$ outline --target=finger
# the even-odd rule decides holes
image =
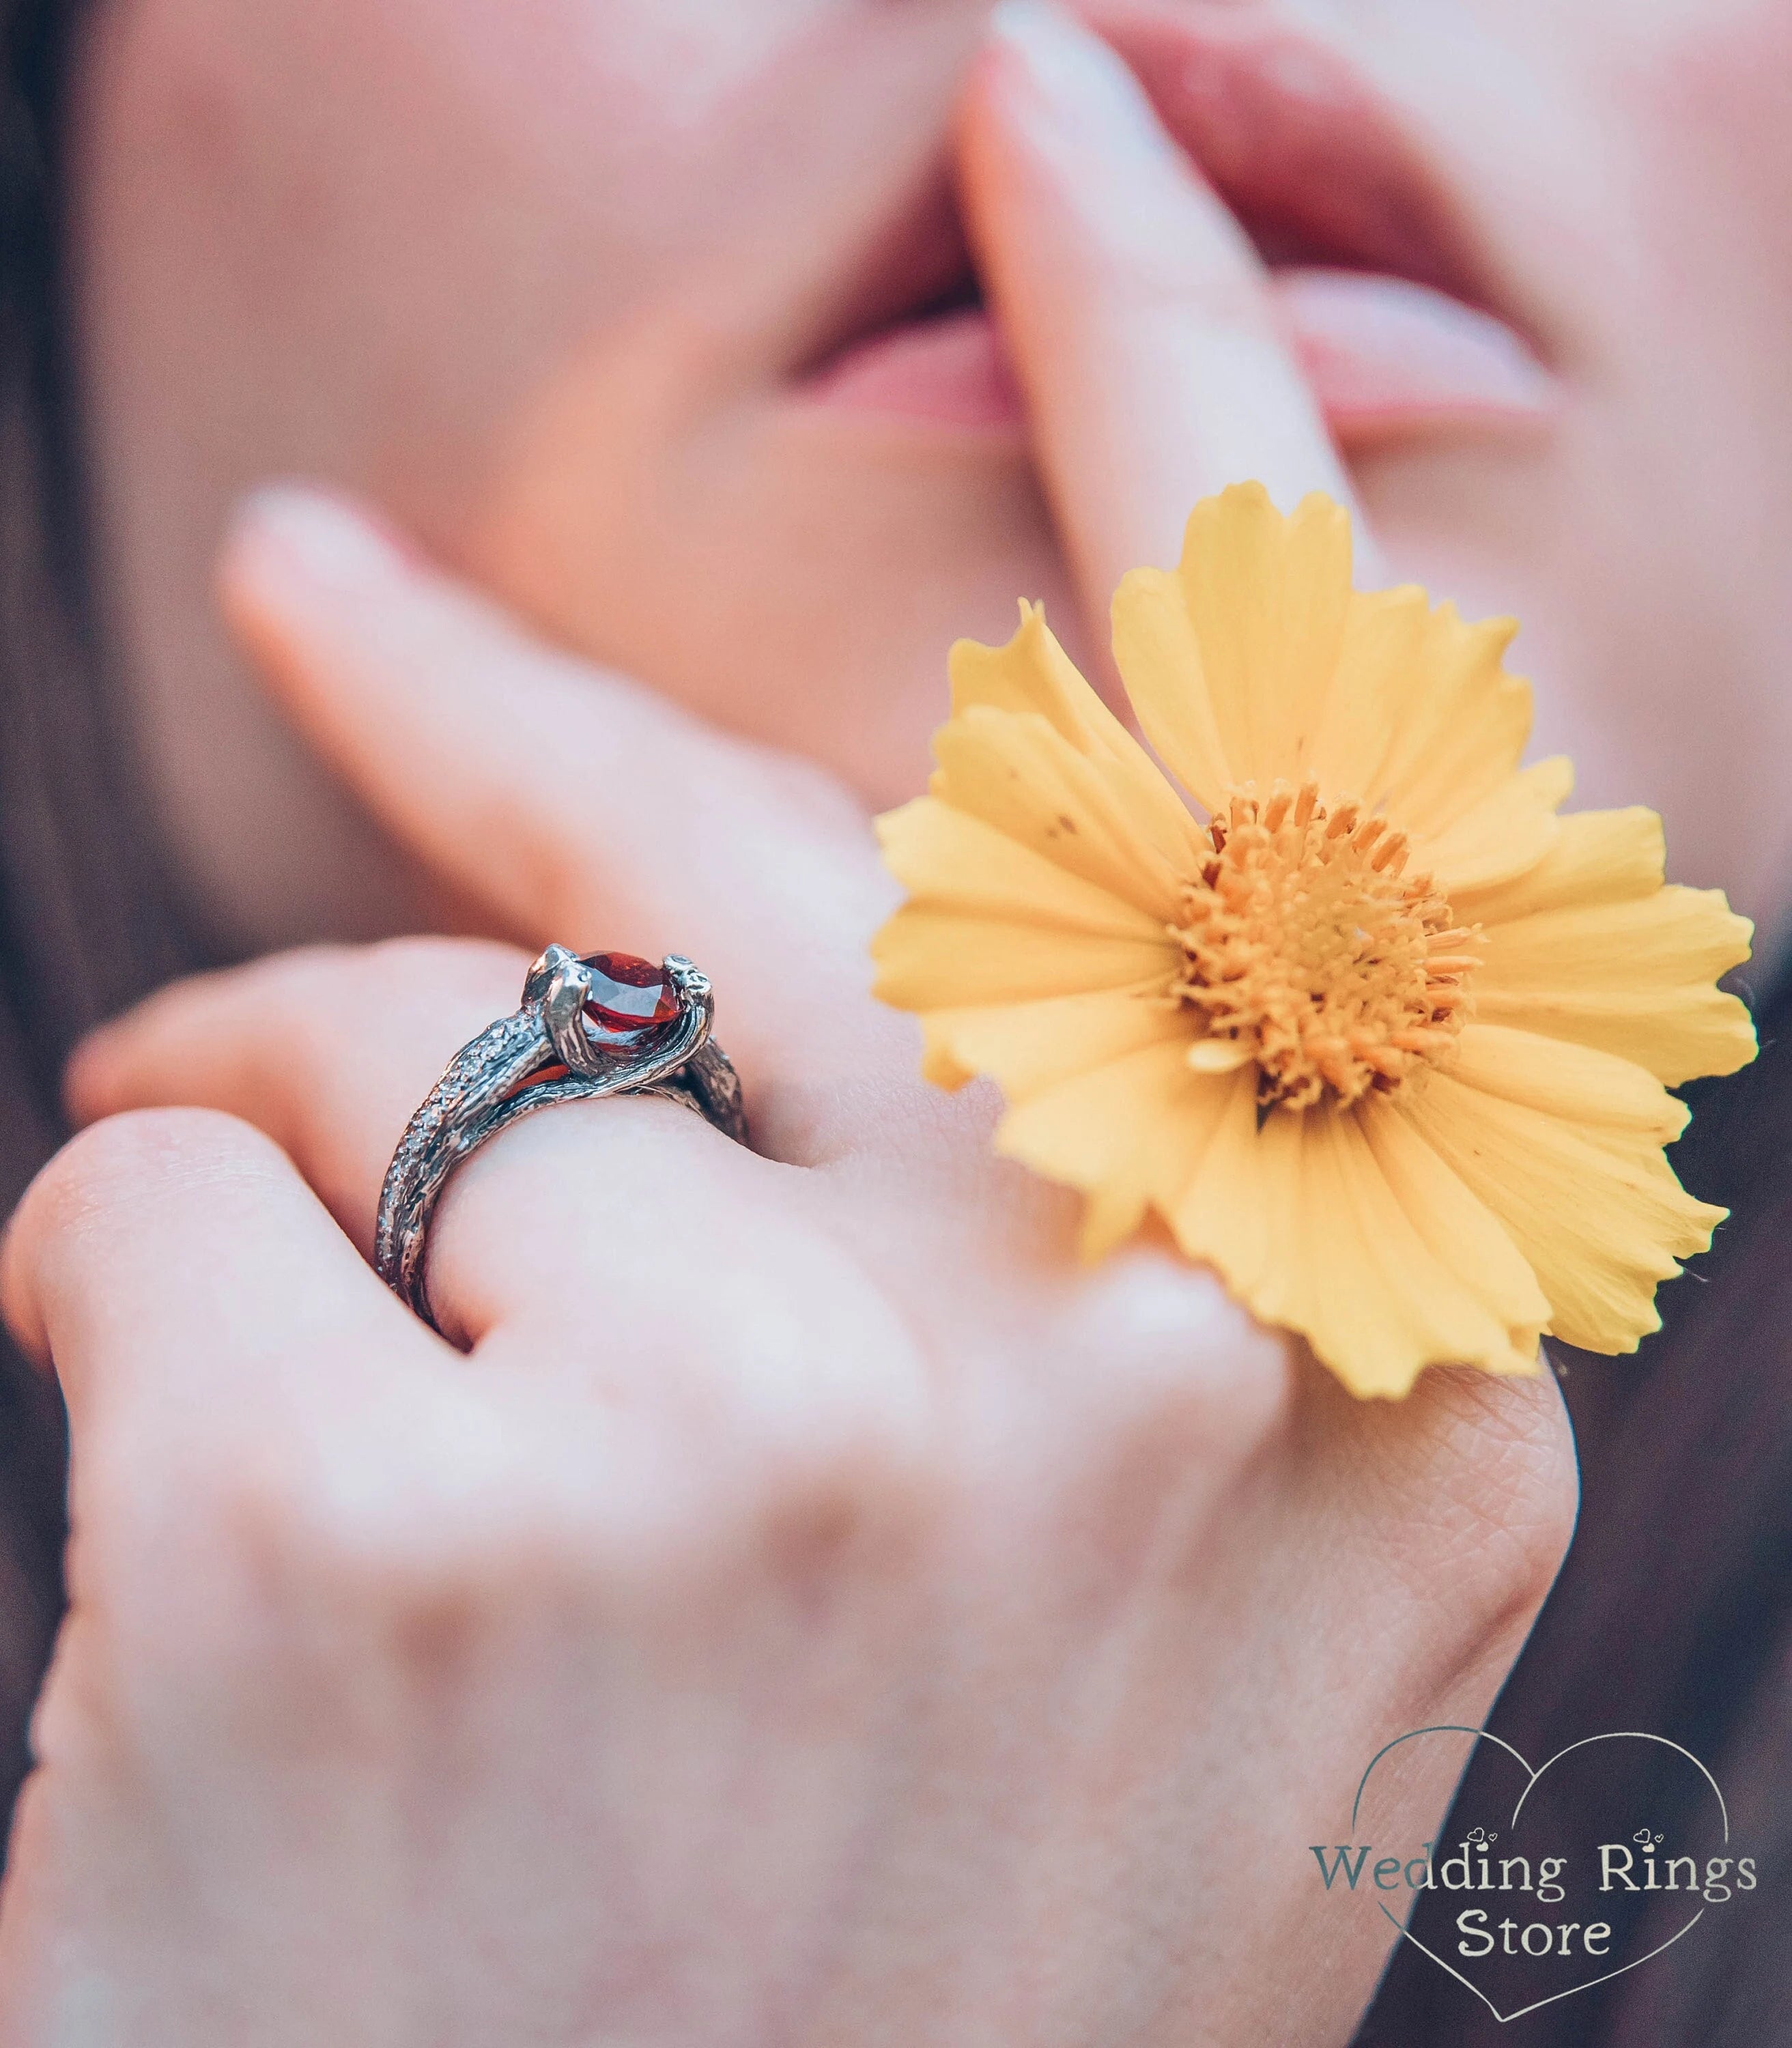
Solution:
[[[377,1204],[387,1165],[406,1122],[456,1049],[517,1001],[523,957],[497,944],[413,939],[364,948],[312,948],[173,985],[86,1041],[70,1065],[66,1088],[72,1112],[83,1121],[164,1104],[199,1104],[252,1123],[280,1145],[364,1256],[371,1256]],[[786,1207],[779,1169],[723,1138],[687,1109],[660,1102],[620,1100],[559,1105],[503,1133],[455,1171],[431,1228],[428,1286],[439,1325],[456,1343],[478,1344],[501,1325],[560,1317],[567,1303],[601,1291],[607,1313],[621,1313],[623,1269],[630,1295],[655,1286],[687,1294],[694,1241],[704,1239],[708,1272],[751,1259],[757,1235]]]
[[[1000,8],[968,88],[963,114],[961,159],[968,216],[981,268],[1030,404],[1038,457],[1092,618],[1105,617],[1110,595],[1128,568],[1176,560],[1186,518],[1197,500],[1235,481],[1259,479],[1286,511],[1315,488],[1349,504],[1350,487],[1297,364],[1283,339],[1263,270],[1242,230],[1166,135],[1134,77],[1103,42],[1053,8],[1030,4]]]
[[[520,950],[494,943],[413,938],[371,947],[306,948],[169,985],[81,1043],[67,1068],[64,1094],[72,1119],[83,1126],[129,1110],[187,1104],[226,1112],[255,1125],[284,1150],[364,1257],[371,1257],[376,1204],[386,1167],[409,1119],[460,1048],[517,1005],[527,961]]]
[[[264,1398],[363,1401],[381,1375],[413,1368],[438,1371],[446,1350],[377,1281],[279,1150],[246,1123],[197,1109],[114,1118],[78,1136],[37,1176],[15,1212],[0,1247],[0,1309],[21,1347],[57,1370],[78,1441],[92,1416],[114,1402],[157,1408],[173,1430],[222,1410],[238,1410]]]
[[[461,1362],[379,1282],[269,1138],[235,1119],[187,1108],[115,1116],[80,1135],[37,1176],[0,1240],[0,1311],[18,1343],[58,1373],[71,1417],[78,1604],[103,1573],[125,1632],[150,1616],[185,1655],[246,1591],[258,1627],[297,1589],[309,1618],[374,1580],[382,1592],[457,1529],[502,1546],[507,1534],[638,1537],[688,1495],[711,1507],[728,1486],[762,1491],[806,1456],[820,1474],[852,1456],[880,1417],[867,1418],[852,1332],[840,1313],[814,1323],[818,1351],[751,1385],[669,1386],[685,1345],[703,1358],[688,1322],[664,1335],[665,1304],[694,1301],[688,1243],[675,1239],[658,1268],[636,1279],[624,1236],[609,1264],[586,1272],[583,1312],[560,1276],[552,1332],[516,1332],[527,1354],[553,1367],[601,1355],[616,1398],[568,1403],[551,1371],[523,1388],[514,1375],[454,1371]],[[751,1274],[731,1301],[702,1304],[716,1333],[754,1305]],[[754,1468],[782,1425],[793,1445],[772,1473]],[[782,1328],[789,1329],[796,1282],[787,1275]],[[175,1598],[145,1605],[141,1579]],[[615,1104],[641,1117],[668,1105]],[[617,1319],[599,1329],[593,1303]],[[817,1411],[827,1428],[801,1433]]]
[[[407,553],[344,502],[284,487],[259,494],[244,506],[220,564],[222,598],[232,624],[303,731],[398,839],[533,950],[547,942],[688,956],[716,982],[722,1030],[731,1052],[755,1061],[801,1038],[808,1053],[857,1069],[876,1055],[909,1065],[908,1039],[866,1001],[866,939],[889,907],[894,890],[876,859],[863,813],[836,784],[805,764],[716,733],[661,699],[534,642],[495,608]]]

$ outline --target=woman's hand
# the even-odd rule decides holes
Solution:
[[[1343,2040],[1372,1985],[1390,1932],[1375,1905],[1322,1887],[1308,1844],[1344,1840],[1356,1778],[1383,1742],[1422,1723],[1480,1720],[1553,1577],[1573,1513],[1573,1459],[1553,1388],[1433,1371],[1406,1404],[1362,1406],[1154,1246],[1078,1270],[1068,1200],[991,1155],[991,1103],[922,1088],[910,1024],[868,1001],[864,947],[890,895],[855,805],[813,770],[716,736],[650,696],[535,645],[338,506],[286,493],[250,509],[226,565],[227,602],[292,715],[378,816],[495,929],[693,957],[716,983],[721,1035],[745,1076],[758,1158],[663,1102],[586,1103],[526,1119],[456,1177],[432,1233],[432,1298],[466,1357],[411,1320],[365,1266],[380,1175],[405,1119],[457,1045],[518,999],[523,954],[444,941],[298,955],[173,989],[88,1046],[70,1080],[87,1131],[41,1177],[13,1224],[1,1275],[10,1323],[63,1378],[74,1432],[72,1593],[0,1908],[0,2007],[19,2042],[1240,2042]],[[1180,164],[1150,149],[1113,185],[1082,174],[1061,130],[1082,88],[1007,43],[985,65],[966,115],[973,207],[1041,426],[1043,460],[1093,594],[1132,560],[1167,557],[1192,498],[1238,472],[1339,487],[1324,437],[1253,297],[1249,257]],[[1416,1854],[1446,1798],[1460,1750],[1418,1757],[1357,1835]],[[1109,258],[1132,210],[1154,228],[1139,289]],[[1072,315],[1045,336],[1047,265]]]
[[[743,1070],[759,1158],[664,1102],[612,1100],[543,1111],[480,1151],[452,1181],[432,1236],[432,1297],[465,1356],[410,1318],[364,1263],[381,1173],[405,1118],[457,1045],[517,1001],[525,956],[490,943],[424,941],[289,956],[172,988],[88,1045],[70,1079],[85,1131],[39,1178],[5,1245],[6,1314],[66,1387],[74,1433],[72,1606],[44,1702],[0,1919],[0,2004],[18,2042],[1134,2042],[1343,2040],[1374,1981],[1390,1933],[1373,1903],[1327,1893],[1308,1844],[1344,1840],[1357,1777],[1391,1735],[1483,1715],[1550,1580],[1573,1511],[1572,1461],[1553,1387],[1433,1371],[1402,1406],[1360,1405],[1157,1247],[1078,1269],[1068,1201],[990,1154],[991,1102],[921,1088],[909,1024],[868,1001],[863,947],[889,894],[855,805],[812,771],[715,736],[651,697],[545,650],[329,502],[288,495],[253,511],[231,557],[232,605],[308,731],[395,832],[530,937],[688,952],[716,980],[722,1036]],[[1453,1749],[1389,1787],[1363,1837],[1418,1854],[1460,1758]]]

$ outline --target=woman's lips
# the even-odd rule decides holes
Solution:
[[[1359,446],[1429,428],[1502,429],[1545,423],[1555,409],[1556,382],[1511,329],[1495,318],[1434,289],[1386,275],[1317,268],[1294,268],[1271,273],[1270,287],[1286,332],[1335,439],[1344,447]]]
[[[1473,239],[1432,158],[1404,119],[1335,48],[1298,29],[1265,20],[1253,10],[1189,6],[1185,0],[1095,0],[1094,23],[1132,69],[1166,129],[1245,227],[1271,266],[1325,265],[1392,275],[1483,306],[1490,300]]]
[[[1017,429],[1025,421],[1026,409],[995,322],[981,307],[970,307],[928,319],[903,323],[851,344],[823,367],[808,386],[811,398],[826,406],[941,426],[1002,430]]]
[[[1393,277],[1303,267],[1272,273],[1270,285],[1286,334],[1335,438],[1352,447],[1441,425],[1499,429],[1546,421],[1552,410],[1554,382],[1506,325],[1442,293]],[[890,327],[849,345],[820,368],[806,386],[810,401],[829,408],[930,426],[1011,433],[1025,426],[1026,407],[995,324],[983,308],[971,307]]]
[[[1247,17],[1146,0],[1096,0],[1096,24],[1134,68],[1170,133],[1253,237],[1270,267],[1270,286],[1284,330],[1336,439],[1353,446],[1422,430],[1506,429],[1544,421],[1553,410],[1555,382],[1513,329],[1493,316],[1464,231],[1430,166],[1394,115],[1332,49]],[[872,293],[890,309],[870,332],[861,327],[802,379],[805,398],[829,409],[933,427],[1014,433],[1025,425],[1025,408],[995,328],[980,307],[933,311],[953,274],[968,285],[968,262],[943,183],[902,233],[890,236]]]

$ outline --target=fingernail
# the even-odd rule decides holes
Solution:
[[[1149,100],[1127,67],[1104,41],[1049,0],[1000,0],[988,19],[991,40],[1023,67],[1037,99],[1033,116],[1062,143],[1162,162],[1176,153]]]
[[[409,565],[410,553],[380,522],[328,493],[295,485],[276,484],[258,489],[240,503],[234,525],[233,540],[272,547],[309,583],[338,591],[363,588],[370,583],[385,581]]]

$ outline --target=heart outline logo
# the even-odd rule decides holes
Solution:
[[[1383,1759],[1406,1742],[1437,1733],[1459,1733],[1493,1744],[1507,1753],[1528,1775],[1507,1825],[1514,1828],[1527,1799],[1540,1779],[1561,1759],[1592,1744],[1613,1740],[1643,1740],[1658,1744],[1691,1762],[1707,1782],[1717,1802],[1726,1848],[1731,1837],[1727,1803],[1714,1777],[1699,1758],[1670,1739],[1643,1731],[1614,1731],[1583,1738],[1563,1747],[1534,1769],[1517,1747],[1488,1731],[1457,1724],[1441,1724],[1409,1732],[1384,1745],[1366,1767],[1352,1804],[1351,1831],[1355,1837],[1363,1797],[1372,1774]],[[1703,1905],[1676,1933],[1640,1957],[1508,2013],[1502,2013],[1483,1990],[1420,1940],[1378,1899],[1378,1908],[1399,1935],[1480,2000],[1499,2023],[1503,2025],[1634,1970],[1677,1943],[1704,1917]]]

